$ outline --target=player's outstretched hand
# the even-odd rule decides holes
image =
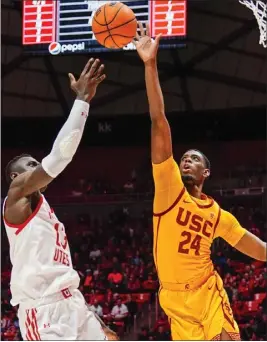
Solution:
[[[85,101],[90,102],[95,95],[98,86],[107,76],[103,73],[104,67],[103,63],[102,65],[98,59],[91,58],[87,63],[82,72],[78,80],[76,80],[72,73],[68,74],[70,81],[70,86],[73,91],[77,94],[77,99]]]
[[[149,23],[146,23],[146,27],[145,29],[143,25],[140,21],[138,23],[140,30],[140,35],[137,31],[135,39],[134,38],[133,43],[136,47],[138,54],[145,64],[151,62],[155,62],[159,45],[160,37],[161,39],[161,34],[157,35],[154,41],[151,37]]]

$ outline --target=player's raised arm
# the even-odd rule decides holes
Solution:
[[[97,87],[105,78],[103,72],[104,66],[100,64],[98,59],[95,60],[91,58],[86,65],[77,81],[72,74],[69,74],[71,89],[75,92],[77,96],[68,118],[59,133],[54,143],[51,151],[33,171],[29,171],[18,175],[15,173],[11,174],[12,182],[9,189],[8,196],[8,202],[16,201],[33,193],[43,188],[62,172],[71,161],[79,145],[89,111],[90,102],[95,95]]]
[[[221,214],[219,223],[215,233],[215,237],[221,237],[231,245],[241,252],[257,260],[263,261],[267,261],[267,257],[266,242],[264,242],[253,234],[241,227],[241,226],[235,217],[230,213],[221,209]]]
[[[161,35],[158,35],[154,40],[151,38],[149,24],[146,24],[146,29],[144,28],[142,23],[139,23],[140,31],[140,36],[137,32],[136,38],[133,42],[141,59],[143,60],[145,67],[145,78],[150,114],[152,125],[151,139],[152,157],[152,162],[155,164],[160,164],[172,156],[172,144],[170,127],[165,114],[164,100],[159,80],[157,66],[157,53]]]

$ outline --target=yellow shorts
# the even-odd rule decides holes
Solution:
[[[223,281],[215,271],[206,281],[203,285],[195,289],[191,289],[191,284],[186,285],[178,284],[167,284],[163,283],[159,293],[160,305],[169,318],[173,340],[220,340],[220,335],[223,329],[228,333],[232,340],[240,340],[239,329],[234,319],[227,294],[223,287]]]

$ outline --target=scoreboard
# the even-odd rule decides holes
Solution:
[[[37,54],[53,54],[51,55],[78,53],[109,51],[119,51],[108,49],[100,45],[95,38],[91,27],[93,17],[98,8],[109,1],[95,0],[23,0],[23,29],[22,36],[25,52]],[[176,48],[185,45],[186,31],[186,20],[187,16],[186,5],[186,0],[125,0],[121,1],[131,8],[135,14],[138,21],[145,22],[149,21],[153,37],[162,32],[162,38],[160,44],[160,48]],[[135,46],[131,43],[122,49],[125,50],[134,50]]]

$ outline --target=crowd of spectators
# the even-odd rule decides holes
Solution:
[[[116,330],[121,337],[131,329],[135,318],[143,310],[146,303],[154,305],[158,283],[155,266],[153,262],[152,243],[152,225],[150,212],[144,212],[140,218],[134,218],[126,211],[117,210],[106,221],[95,218],[91,218],[87,215],[80,216],[69,222],[65,222],[72,254],[74,267],[80,275],[80,288],[90,308],[98,314],[112,329]],[[242,338],[248,340],[264,340],[266,335],[266,266],[262,263],[253,261],[230,247],[221,240],[214,243],[212,256],[216,268],[222,277],[231,302],[236,319],[241,329]],[[2,293],[1,301],[2,307],[1,330],[2,340],[16,340],[20,338],[16,308],[12,308],[9,303],[10,299],[9,281],[10,277],[10,265],[7,239],[4,230],[2,230],[2,275],[1,279]],[[266,239],[263,235],[265,220],[265,216],[261,210],[236,206],[228,209],[234,213],[244,226],[260,237]],[[160,313],[152,329],[145,326],[141,329],[138,340],[171,340],[168,321],[164,313]]]
[[[106,181],[100,180],[87,180],[84,178],[79,179],[73,189],[69,189],[69,194],[74,197],[88,196],[102,194],[122,194],[141,193],[146,192],[151,193],[153,190],[153,184],[150,167],[148,168],[149,172],[145,172],[137,174],[136,170],[134,168],[128,179],[121,183],[121,186],[115,186]],[[226,174],[219,177],[212,176],[207,184],[209,188],[213,190],[230,189],[234,189],[250,187],[261,187],[267,185],[266,170],[264,167],[253,168],[247,171],[241,166]]]

